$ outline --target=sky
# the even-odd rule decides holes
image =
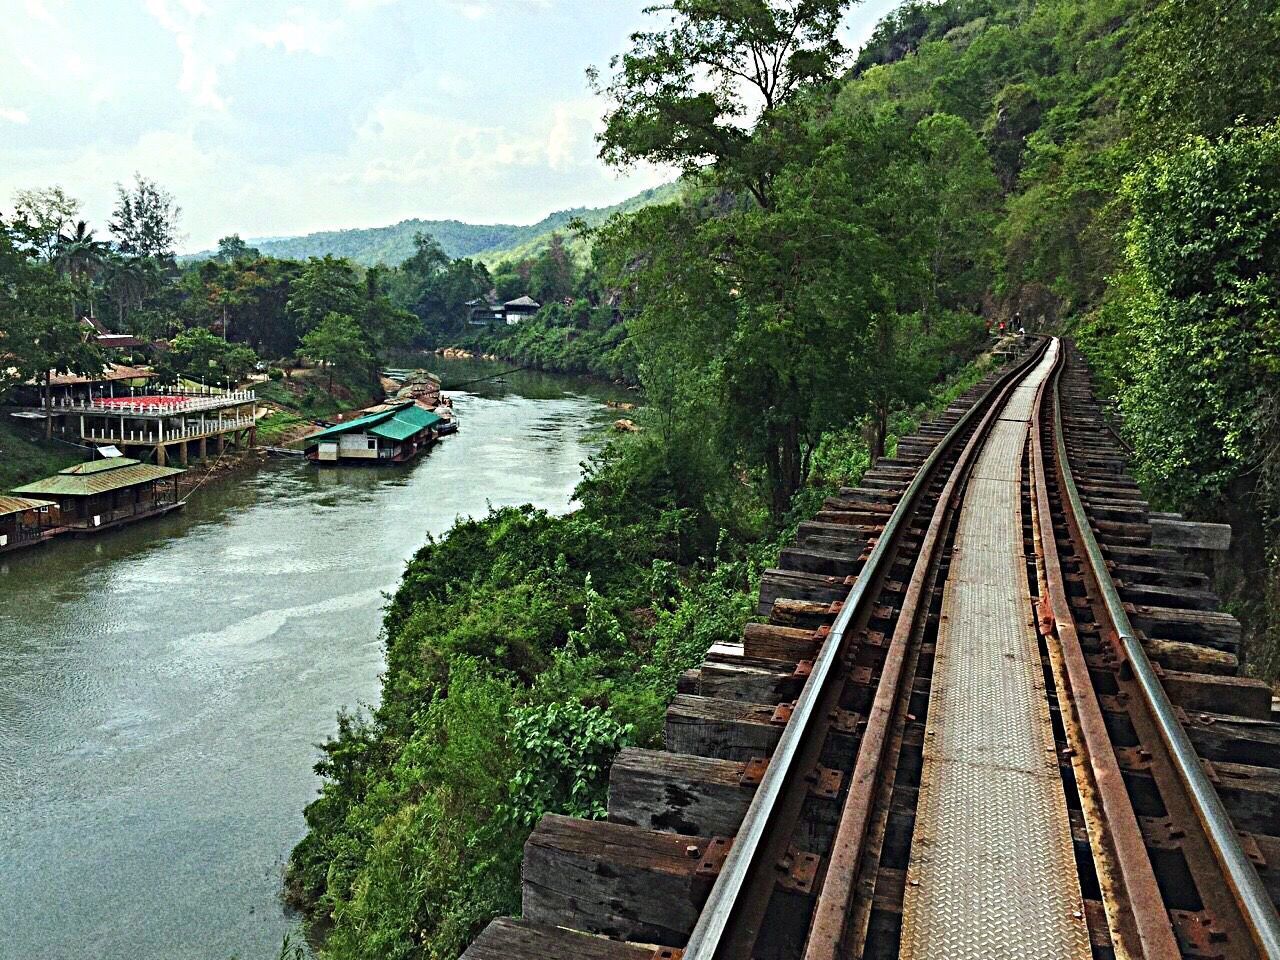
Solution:
[[[0,212],[10,209],[14,190],[58,184],[83,202],[83,215],[104,234],[118,184],[141,172],[173,193],[182,209],[179,250],[203,250],[231,232],[255,238],[388,224],[412,217],[529,224],[560,208],[609,205],[674,177],[667,169],[641,168],[622,175],[599,162],[594,141],[604,106],[587,85],[584,70],[626,50],[628,34],[650,23],[641,12],[648,0],[243,0],[0,0]],[[847,16],[843,40],[856,49],[896,0],[865,0]]]

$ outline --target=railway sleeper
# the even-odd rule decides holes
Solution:
[[[755,703],[724,698],[677,694],[667,709],[664,731],[664,746],[668,751],[721,759],[743,761],[771,754],[790,716],[790,704]],[[833,718],[822,752],[824,765],[837,766],[856,754],[861,717],[852,711],[842,710]]]
[[[624,942],[559,926],[533,923],[529,919],[504,918],[493,920],[462,954],[463,960],[664,960],[652,945]],[[665,960],[674,960],[673,952]]]
[[[1242,631],[1239,621],[1232,614],[1211,610],[1189,610],[1160,605],[1126,603],[1126,610],[1134,627],[1152,639],[1181,641],[1198,644],[1233,653],[1238,652]]]
[[[787,547],[780,552],[779,565],[783,569],[807,573],[814,573],[842,577],[853,575],[860,571],[863,563],[863,550],[861,546],[854,545],[849,548],[837,551],[810,547]]]
[[[851,585],[847,577],[774,568],[769,568],[762,573],[757,610],[759,616],[768,616],[775,601],[781,597],[825,603],[842,602],[847,595]]]
[[[718,848],[712,839],[640,828],[635,826],[549,814],[541,818],[525,845],[522,872],[522,909],[524,917],[536,924],[567,927],[618,939],[670,946],[684,944],[716,875],[705,867],[703,861]]]
[[[653,830],[702,837],[733,837],[737,832],[768,764],[763,756],[749,761],[729,761],[657,751],[630,749],[620,753],[609,776],[608,820]],[[814,777],[801,814],[795,845],[799,849],[818,852],[829,848],[834,838],[840,812],[839,796],[844,777],[833,769],[824,768]]]

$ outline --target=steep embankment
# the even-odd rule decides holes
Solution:
[[[50,475],[83,459],[83,450],[54,440],[45,440],[39,422],[19,422],[6,416],[0,419],[0,496],[15,487]]]

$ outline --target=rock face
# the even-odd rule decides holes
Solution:
[[[413,400],[419,405],[429,409],[433,409],[441,404],[441,383],[440,378],[424,370],[414,370],[402,383],[392,399],[397,400]]]

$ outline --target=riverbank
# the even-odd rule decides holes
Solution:
[[[0,496],[17,486],[54,474],[85,459],[90,452],[80,447],[44,438],[43,422],[36,420],[19,420],[0,413]]]
[[[321,421],[331,421],[338,416],[379,402],[386,396],[382,381],[370,382],[335,380],[330,389],[327,371],[311,368],[298,368],[287,371],[285,377],[276,380],[262,379],[253,384],[261,407],[269,411],[257,421],[258,443],[264,445],[286,445],[318,429]]]
[[[639,383],[635,353],[629,341],[625,322],[619,321],[600,326],[589,323],[585,326],[565,321],[562,313],[551,316],[545,311],[514,325],[478,328],[466,332],[455,340],[454,348],[477,356],[489,355],[543,371],[573,375],[588,375],[631,386]]]

